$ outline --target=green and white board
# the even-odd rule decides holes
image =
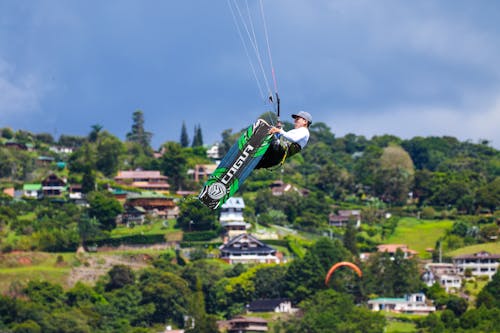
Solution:
[[[205,183],[198,197],[201,202],[211,209],[215,209],[222,205],[232,196],[235,194],[241,185],[254,169],[270,145],[272,136],[269,133],[271,126],[262,119],[258,119],[255,123],[248,127],[246,131],[241,135],[238,141],[230,149],[218,166]]]

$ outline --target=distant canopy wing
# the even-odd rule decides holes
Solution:
[[[354,264],[350,262],[340,262],[333,265],[328,272],[325,279],[325,284],[328,285],[328,283],[332,274],[334,273],[337,268],[344,266],[346,266],[350,268],[355,271],[360,278],[362,277],[362,272],[359,268],[359,267]]]

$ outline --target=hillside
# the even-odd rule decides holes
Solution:
[[[420,258],[425,259],[429,259],[432,255],[426,250],[435,248],[437,240],[442,237],[445,236],[446,232],[451,230],[453,223],[451,220],[427,220],[412,218],[403,218],[398,222],[398,226],[395,231],[384,243],[389,244],[406,244],[409,248],[418,252]]]

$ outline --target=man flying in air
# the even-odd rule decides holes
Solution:
[[[275,137],[264,155],[257,165],[255,169],[264,168],[269,168],[283,162],[285,158],[291,157],[302,150],[307,144],[310,134],[308,129],[312,122],[312,116],[307,112],[301,111],[296,114],[292,114],[292,118],[294,118],[294,129],[289,131],[285,131],[279,127],[273,127],[269,130],[269,134],[275,134]],[[279,136],[282,136],[285,140],[284,144],[280,144]]]

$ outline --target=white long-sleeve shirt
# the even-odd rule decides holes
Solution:
[[[309,131],[307,127],[301,127],[287,131],[284,131],[282,128],[279,133],[286,139],[289,141],[294,142],[300,145],[301,149],[303,149],[306,145],[308,141],[310,135]]]

